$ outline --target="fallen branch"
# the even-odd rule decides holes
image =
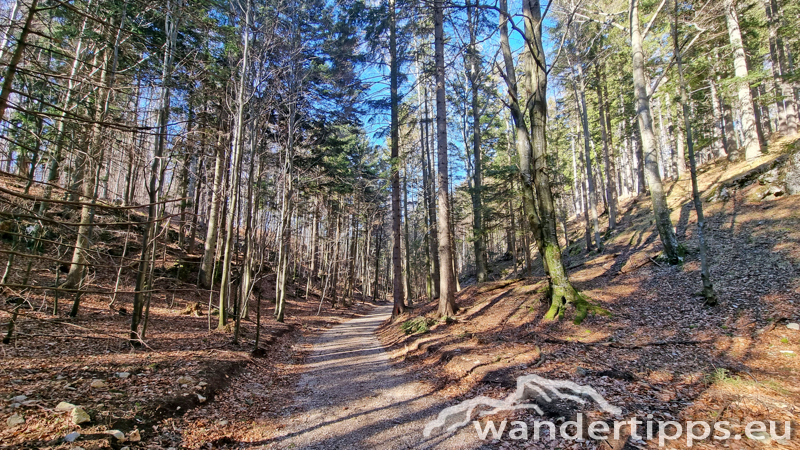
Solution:
[[[659,263],[654,259],[652,257],[648,257],[650,261],[651,261],[660,268],[663,268],[663,265]]]
[[[617,275],[622,274],[626,274],[634,271],[652,262],[655,262],[652,258],[648,257],[649,259],[627,270],[625,265],[617,273]]]
[[[476,294],[481,294],[489,292],[507,287],[522,281],[525,279],[514,279],[496,283],[488,286],[482,286],[476,290]]]
[[[119,338],[115,336],[114,337],[108,336],[97,336],[75,335],[70,335],[48,334],[34,334],[20,333],[16,333],[17,336],[28,337],[37,337],[60,338],[67,338],[90,339],[111,339],[115,337]]]

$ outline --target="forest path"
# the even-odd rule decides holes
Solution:
[[[390,365],[389,358],[375,333],[376,329],[391,316],[392,304],[377,306],[366,314],[335,326],[323,333],[314,344],[313,352],[305,361],[306,371],[299,381],[292,414],[285,419],[284,426],[265,448],[320,449],[416,449],[420,448],[463,449],[480,447],[472,427],[449,437],[442,436],[425,439],[422,432],[426,422],[435,418],[446,405],[429,386],[414,380],[409,374]]]

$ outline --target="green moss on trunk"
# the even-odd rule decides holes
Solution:
[[[574,324],[579,324],[591,313],[601,314],[609,316],[612,314],[609,311],[601,307],[590,302],[588,298],[576,290],[569,280],[563,268],[563,264],[560,264],[560,251],[557,245],[551,243],[544,245],[544,259],[548,264],[551,269],[549,283],[550,303],[550,307],[544,318],[546,320],[557,320],[562,318],[566,312],[567,308],[571,305],[575,307],[576,313],[574,320]]]

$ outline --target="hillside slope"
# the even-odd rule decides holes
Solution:
[[[752,162],[733,164],[721,161],[703,168],[700,178],[708,222],[711,269],[720,304],[714,308],[703,307],[697,250],[695,217],[690,203],[691,183],[686,179],[668,184],[669,200],[679,238],[688,251],[684,265],[673,268],[657,261],[660,245],[647,198],[626,199],[618,230],[607,235],[605,252],[587,254],[581,247],[582,224],[571,222],[573,246],[564,250],[571,279],[591,299],[612,312],[612,317],[592,316],[577,326],[570,321],[544,322],[546,280],[539,277],[506,280],[470,286],[458,294],[459,311],[452,324],[434,322],[435,302],[422,302],[406,316],[384,326],[381,339],[393,349],[393,360],[449,394],[454,401],[486,395],[502,399],[516,386],[517,376],[534,373],[549,379],[569,380],[596,388],[611,403],[622,407],[625,417],[653,415],[656,420],[730,420],[736,433],[750,420],[796,421],[800,405],[800,332],[792,325],[800,321],[800,195],[784,195],[775,165],[788,157],[775,147],[772,153]],[[728,442],[732,448],[754,448],[762,444],[751,441]],[[420,333],[404,334],[402,325],[421,324],[427,316],[427,326],[414,328]],[[573,448],[575,444],[557,441],[542,448]],[[777,144],[797,152],[789,140]],[[619,449],[624,442],[608,442]],[[723,443],[707,441],[704,445],[715,446]]]

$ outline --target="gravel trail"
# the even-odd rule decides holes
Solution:
[[[409,374],[390,365],[388,356],[374,332],[391,314],[392,308],[390,304],[378,306],[365,315],[335,326],[323,333],[314,344],[314,350],[306,362],[307,371],[303,374],[299,383],[293,412],[284,422],[284,427],[266,448],[318,449],[322,450],[341,449],[471,449],[479,447],[474,430],[466,428],[452,436],[434,436],[429,439],[423,438],[423,427],[447,405],[427,386],[416,381]]]

